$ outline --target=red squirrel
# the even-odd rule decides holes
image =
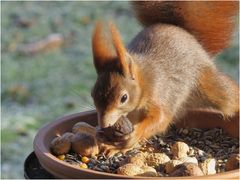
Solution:
[[[230,117],[239,112],[239,87],[236,83],[217,69],[214,63],[214,56],[228,46],[228,45],[234,25],[234,16],[236,15],[238,7],[238,2],[195,1],[191,2],[187,1],[180,2],[160,1],[136,1],[131,3],[138,19],[144,27],[142,31],[133,39],[126,48],[122,42],[120,35],[116,27],[112,24],[106,26],[99,22],[94,29],[92,40],[93,60],[98,76],[92,91],[92,95],[98,115],[99,124],[101,128],[106,128],[113,125],[121,116],[125,116],[129,118],[134,127],[134,131],[129,135],[124,136],[121,143],[108,146],[107,149],[111,149],[120,150],[132,147],[138,142],[144,138],[148,138],[158,133],[164,133],[172,122],[182,116],[188,109],[199,108],[210,108],[218,110],[226,117]]]

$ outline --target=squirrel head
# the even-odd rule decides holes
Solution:
[[[122,42],[119,34],[116,28],[113,24],[108,24],[108,34],[104,31],[101,23],[97,23],[93,36],[92,41],[93,59],[96,71],[98,75],[96,82],[92,90],[91,94],[93,98],[98,114],[98,119],[100,127],[105,128],[111,126],[122,116],[126,116],[130,112],[134,110],[138,106],[140,99],[141,95],[141,91],[138,79],[137,66],[134,62],[133,58],[129,55]]]

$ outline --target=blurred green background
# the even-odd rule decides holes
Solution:
[[[128,43],[141,29],[133,15],[129,6],[128,2],[1,2],[2,17],[1,20],[2,33],[1,40],[2,44],[1,49],[2,54],[1,69],[1,100],[2,104],[1,123],[1,178],[23,178],[23,161],[32,150],[32,141],[37,131],[43,124],[53,120],[60,116],[87,110],[93,108],[93,103],[90,94],[90,90],[93,85],[96,78],[96,74],[92,63],[91,44],[91,34],[94,24],[97,19],[112,19],[119,28],[124,42]],[[217,57],[216,62],[221,69],[238,81],[238,33],[237,29],[231,47]],[[64,38],[64,43],[61,47],[54,50],[45,51],[33,54],[23,54],[20,50],[25,44],[43,39],[54,33],[60,33]]]

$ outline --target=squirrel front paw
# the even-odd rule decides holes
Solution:
[[[122,152],[120,153],[125,153],[132,148],[120,148],[114,145],[102,143],[99,143],[98,148],[99,146],[100,152],[101,153],[105,154],[106,157],[111,157],[115,155],[117,153]]]
[[[116,146],[120,148],[120,147],[125,148],[132,148],[136,146],[141,139],[142,135],[142,133],[141,133],[142,131],[138,131],[137,127],[134,131],[127,135],[122,136],[120,140],[119,138],[119,141],[114,143]]]
[[[96,137],[99,144],[100,150],[100,152],[104,153],[105,155],[109,156],[113,155],[118,152],[125,152],[130,149],[137,145],[142,136],[142,130],[137,125],[136,129],[134,129],[132,124],[129,120],[129,119],[125,117],[121,117],[113,126],[105,128],[100,129],[100,128],[97,130]]]
[[[97,137],[102,141],[104,142],[109,141],[110,144],[114,144],[116,142],[124,142],[128,140],[131,136],[131,135],[134,130],[133,126],[131,122],[127,117],[121,116],[116,123],[112,126],[106,127],[107,128],[102,128],[98,129],[97,133]]]

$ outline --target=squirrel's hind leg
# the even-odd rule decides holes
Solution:
[[[198,84],[197,92],[200,99],[201,103],[200,103],[202,107],[208,107],[221,111],[224,116],[224,117],[233,116],[237,113],[239,112],[239,88],[237,84],[237,83],[232,80],[227,76],[219,72],[215,69],[212,69],[208,68],[202,72],[199,79]]]
[[[219,72],[215,69],[206,69],[200,76],[197,87],[191,94],[188,99],[186,103],[186,110],[190,110],[181,118],[176,118],[178,127],[184,127],[193,128],[191,127],[200,128],[209,128],[220,127],[226,130],[227,133],[234,137],[239,137],[239,88],[236,82],[235,82],[225,75]],[[209,114],[208,111],[196,111],[190,109],[199,109],[197,108],[206,109],[210,109],[217,110],[213,114]],[[222,116],[218,115],[222,114]]]

